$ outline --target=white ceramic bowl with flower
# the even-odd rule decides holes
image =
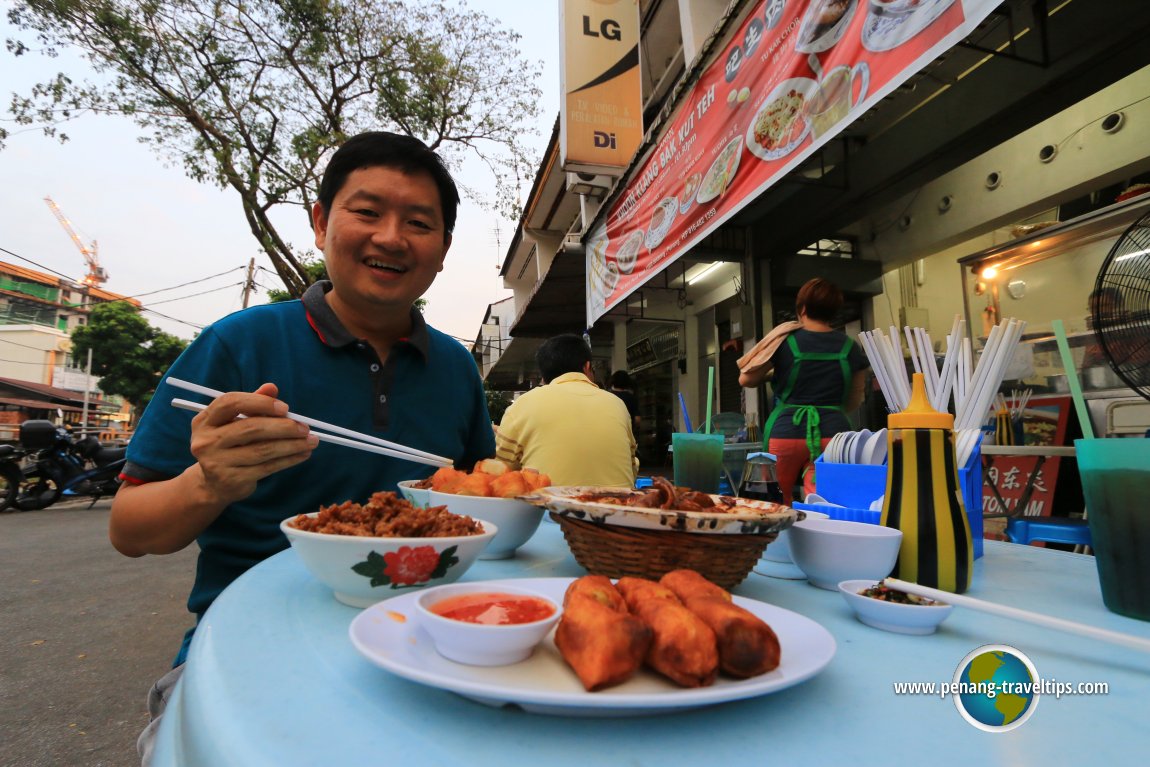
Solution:
[[[411,590],[452,583],[464,574],[498,533],[498,527],[492,523],[480,520],[484,532],[472,535],[437,537],[370,537],[313,532],[294,528],[294,516],[281,522],[280,527],[305,566],[318,580],[332,589],[337,600],[354,607],[366,607],[388,598]],[[319,511],[306,516],[315,517]]]
[[[430,505],[430,488],[417,486],[427,481],[423,479],[412,479],[410,480],[404,480],[397,483],[401,496],[417,507],[425,508]]]

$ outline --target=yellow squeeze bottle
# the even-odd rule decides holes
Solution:
[[[972,539],[958,478],[953,431],[954,416],[934,410],[927,399],[922,373],[913,374],[912,399],[906,409],[888,416],[888,465],[886,489],[880,524],[903,531],[902,545],[892,574],[899,579],[955,593],[962,593],[969,587],[973,563]]]

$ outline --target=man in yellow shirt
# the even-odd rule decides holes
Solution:
[[[563,334],[547,340],[536,353],[536,360],[545,384],[521,395],[504,413],[496,435],[497,457],[517,469],[528,467],[549,475],[553,485],[634,486],[638,464],[630,416],[624,401],[595,384],[591,363],[591,351],[583,337],[575,334]]]

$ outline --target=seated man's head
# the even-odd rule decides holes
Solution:
[[[425,293],[443,266],[456,219],[459,196],[457,188],[441,159],[422,142],[410,136],[380,131],[359,134],[347,140],[333,155],[326,168],[312,212],[316,246],[324,253],[327,273],[334,287],[327,300],[346,323],[349,317],[359,318],[361,324],[370,324],[382,316],[405,318],[413,302]]]
[[[536,352],[536,361],[545,384],[564,374],[574,372],[581,372],[592,378],[591,364],[592,356],[590,348],[582,336],[573,333],[555,336],[544,342]]]

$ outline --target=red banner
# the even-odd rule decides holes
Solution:
[[[766,190],[893,89],[968,34],[1000,1],[984,0],[762,0],[746,18],[724,50],[696,81],[656,146],[641,160],[627,187],[612,206],[605,220],[587,239],[587,326],[685,253],[720,224]]]

